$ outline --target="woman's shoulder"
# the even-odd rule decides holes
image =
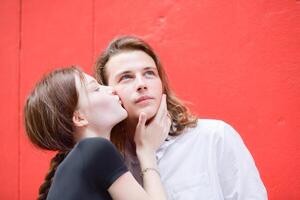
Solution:
[[[96,185],[102,186],[102,188],[107,189],[118,177],[127,172],[127,168],[124,163],[121,154],[113,144],[112,142],[104,138],[98,137],[93,138],[87,138],[79,141],[76,147],[80,154],[82,158],[83,164],[83,171],[85,172],[86,178]]]
[[[96,157],[103,157],[116,154],[118,155],[119,153],[116,148],[112,142],[104,138],[98,137],[94,137],[92,138],[86,138],[79,141],[75,148],[80,151],[80,152],[85,158],[86,160],[89,156],[92,159]]]

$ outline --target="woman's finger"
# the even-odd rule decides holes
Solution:
[[[167,111],[166,95],[164,94],[163,93],[161,100],[159,108],[154,119],[155,122],[155,120],[159,122],[162,121]]]
[[[136,132],[137,130],[139,134],[145,126],[146,122],[146,114],[143,112],[141,112],[139,116],[139,120],[136,128]]]

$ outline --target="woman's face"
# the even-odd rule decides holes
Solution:
[[[137,51],[128,51],[122,52],[111,57],[105,66],[106,68],[108,84],[114,88],[121,99],[124,106],[128,113],[129,119],[135,121],[138,119],[140,113],[142,112],[146,113],[147,119],[152,118],[156,113],[160,104],[161,99],[162,95],[162,83],[158,73],[156,65],[153,59],[147,54],[145,52],[136,50]]]
[[[79,97],[77,109],[85,118],[88,122],[88,125],[94,128],[98,129],[110,127],[112,128],[113,126],[126,118],[127,114],[126,110],[122,107],[121,102],[118,96],[115,91],[111,87],[107,86],[99,85],[95,79],[91,76],[87,74],[83,73],[84,75],[84,81],[80,80],[79,76],[76,76],[76,87],[79,93]]]

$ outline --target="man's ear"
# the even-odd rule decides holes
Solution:
[[[78,111],[75,111],[73,115],[73,118],[72,119],[75,126],[76,127],[82,127],[88,125],[88,121],[84,115]]]

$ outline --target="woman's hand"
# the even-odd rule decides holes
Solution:
[[[134,140],[136,145],[136,150],[138,155],[141,153],[149,153],[154,154],[156,150],[160,147],[165,140],[169,133],[171,124],[171,120],[167,109],[166,96],[164,93],[161,100],[160,106],[157,113],[151,122],[146,126],[146,120],[147,122],[146,114],[144,113],[140,113],[139,120],[136,128]]]

